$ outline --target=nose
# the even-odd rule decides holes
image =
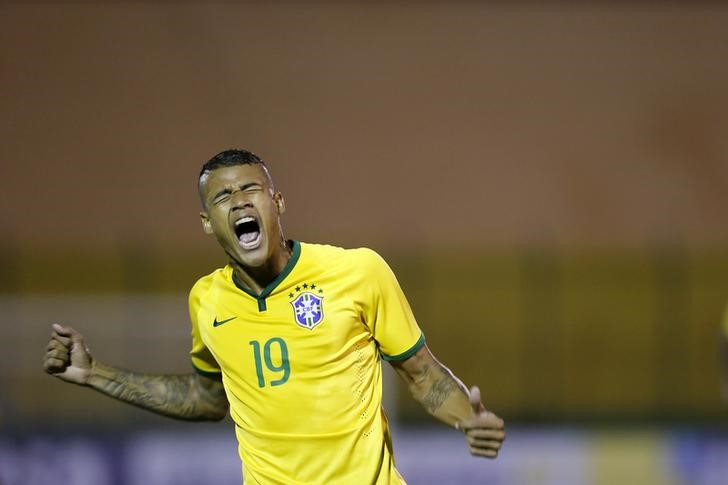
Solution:
[[[233,209],[240,208],[253,207],[251,202],[244,191],[240,190],[235,190],[231,195],[231,200]]]

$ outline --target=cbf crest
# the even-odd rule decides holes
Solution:
[[[323,303],[323,291],[317,288],[315,284],[308,285],[304,282],[302,291],[301,286],[297,286],[295,290],[298,294],[294,300],[290,302],[292,306],[295,320],[298,325],[307,329],[311,330],[323,321],[324,316]],[[294,297],[293,292],[288,297]]]

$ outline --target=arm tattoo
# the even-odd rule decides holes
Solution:
[[[89,380],[90,385],[101,392],[117,399],[154,412],[178,419],[193,420],[221,419],[227,411],[227,402],[222,391],[222,386],[215,383],[212,387],[200,385],[195,375],[150,375],[131,372],[100,365],[96,369],[95,377]]]
[[[392,363],[394,368],[407,384],[412,395],[430,415],[450,425],[468,417],[471,411],[468,400],[468,391],[464,385],[449,369],[434,358],[427,348],[423,348],[405,361]]]
[[[426,409],[431,413],[436,412],[440,407],[450,396],[453,392],[459,389],[459,386],[452,376],[447,372],[440,372],[438,378],[434,381],[429,389],[423,397],[421,402]]]

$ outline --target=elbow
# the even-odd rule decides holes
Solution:
[[[228,412],[228,406],[226,402],[225,405],[217,406],[208,410],[204,417],[204,420],[209,421],[215,421],[215,422],[223,420],[227,416]]]
[[[217,422],[224,420],[227,415],[227,411],[223,411],[225,412],[218,413],[212,416],[211,415],[210,421],[214,421]]]
[[[191,415],[184,416],[180,418],[188,421],[205,422],[217,422],[223,420],[227,415],[227,411],[211,410],[207,410]]]

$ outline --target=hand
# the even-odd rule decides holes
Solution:
[[[505,438],[505,429],[503,420],[494,414],[486,410],[481,401],[480,392],[478,386],[473,386],[469,392],[469,401],[472,407],[473,415],[466,419],[455,424],[456,428],[464,432],[469,445],[470,453],[474,456],[479,456],[493,458],[497,456],[500,449]]]
[[[43,367],[46,372],[68,382],[85,385],[91,372],[93,360],[88,349],[85,345],[81,334],[71,327],[64,327],[58,324],[53,324],[51,338],[46,348],[46,353],[43,360]]]

